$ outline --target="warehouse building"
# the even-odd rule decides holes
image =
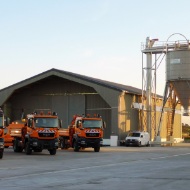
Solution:
[[[63,128],[67,128],[74,114],[100,114],[106,123],[106,128],[104,132],[104,139],[110,139],[110,136],[114,135],[118,136],[118,140],[123,140],[129,131],[141,129],[142,131],[141,110],[133,106],[141,102],[141,98],[142,90],[137,88],[97,79],[53,68],[49,70],[0,90],[0,105],[3,108],[5,113],[12,121],[20,119],[23,110],[25,114],[31,113],[37,109],[50,109],[53,111],[57,112],[61,120],[62,120]],[[174,130],[174,138],[181,138],[181,115],[179,114],[175,117]],[[162,129],[161,134],[166,139],[166,128],[167,122],[164,122]],[[157,102],[160,107],[162,104],[162,98],[158,96]],[[156,117],[158,121],[160,115],[159,111]],[[164,121],[167,120],[165,116]],[[144,127],[143,130],[147,130]]]

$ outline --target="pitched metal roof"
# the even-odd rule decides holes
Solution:
[[[131,86],[120,84],[108,81],[95,78],[87,76],[74,73],[62,70],[58,70],[58,69],[53,68],[49,70],[22,81],[14,84],[5,88],[0,90],[0,92],[5,90],[9,88],[20,86],[24,86],[34,82],[35,78],[38,79],[39,77],[41,78],[39,79],[45,78],[52,75],[56,75],[59,76],[59,74],[65,74],[74,77],[84,80],[94,83],[98,84],[99,85],[106,86],[106,87],[121,91],[125,91],[129,93],[139,94],[139,96],[142,92],[142,90]],[[39,76],[44,76],[42,77]]]
[[[125,85],[112,82],[91,77],[78,74],[70,72],[59,70],[53,69],[56,70],[58,72],[62,72],[69,75],[82,79],[83,79],[90,82],[95,83],[99,85],[106,86],[106,87],[114,89],[120,91],[125,91],[129,93],[138,94],[142,94],[142,90],[134,87]]]
[[[140,95],[142,94],[142,90],[134,87],[116,83],[108,81],[102,80],[95,78],[74,73],[62,70],[58,70],[58,69],[53,68],[51,69],[34,76],[12,85],[0,90],[0,105],[16,90],[38,81],[46,78],[50,76],[57,76],[62,78],[66,78],[70,80],[80,82],[80,81],[84,81],[102,86],[118,91],[124,91],[127,93],[135,94]]]

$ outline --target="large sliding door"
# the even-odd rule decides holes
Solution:
[[[59,117],[62,121],[62,126],[63,128],[67,128],[71,121],[73,117],[73,115],[78,114],[83,115],[81,114],[85,113],[85,96],[81,95],[68,95],[66,96],[52,96],[52,109],[56,112],[58,113]]]

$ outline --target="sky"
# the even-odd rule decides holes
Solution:
[[[0,70],[1,74],[0,89],[4,88],[53,68],[71,72],[113,82],[131,86],[142,89],[142,63],[146,57],[142,55],[142,43],[145,43],[147,37],[160,39],[158,41],[166,41],[172,34],[179,33],[190,39],[190,18],[189,13],[190,1],[186,0],[162,0],[158,1],[146,0],[46,0],[0,0]],[[163,96],[165,84],[165,61],[163,60],[160,64],[157,70],[157,93]],[[170,40],[184,40],[183,36],[177,34],[172,36]]]

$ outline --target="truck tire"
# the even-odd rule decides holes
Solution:
[[[0,150],[0,159],[4,158],[3,157],[3,150]]]
[[[79,147],[76,141],[74,141],[74,151],[77,152],[79,151]]]
[[[63,139],[61,140],[60,141],[60,145],[61,149],[65,149],[65,140]]]
[[[17,140],[14,140],[13,144],[13,148],[14,152],[18,152]]]
[[[29,142],[26,142],[25,147],[25,151],[26,155],[30,155],[32,152],[32,150],[30,148]]]
[[[49,150],[50,155],[55,155],[56,153],[56,149],[53,149]]]
[[[60,148],[63,149],[68,149],[69,147],[68,139],[62,138],[60,141]]]
[[[23,150],[23,148],[19,146],[18,145],[18,139],[15,139],[13,143],[13,148],[14,152],[22,152]]]
[[[96,146],[98,147],[94,147],[94,152],[99,152],[100,150],[100,146]]]

